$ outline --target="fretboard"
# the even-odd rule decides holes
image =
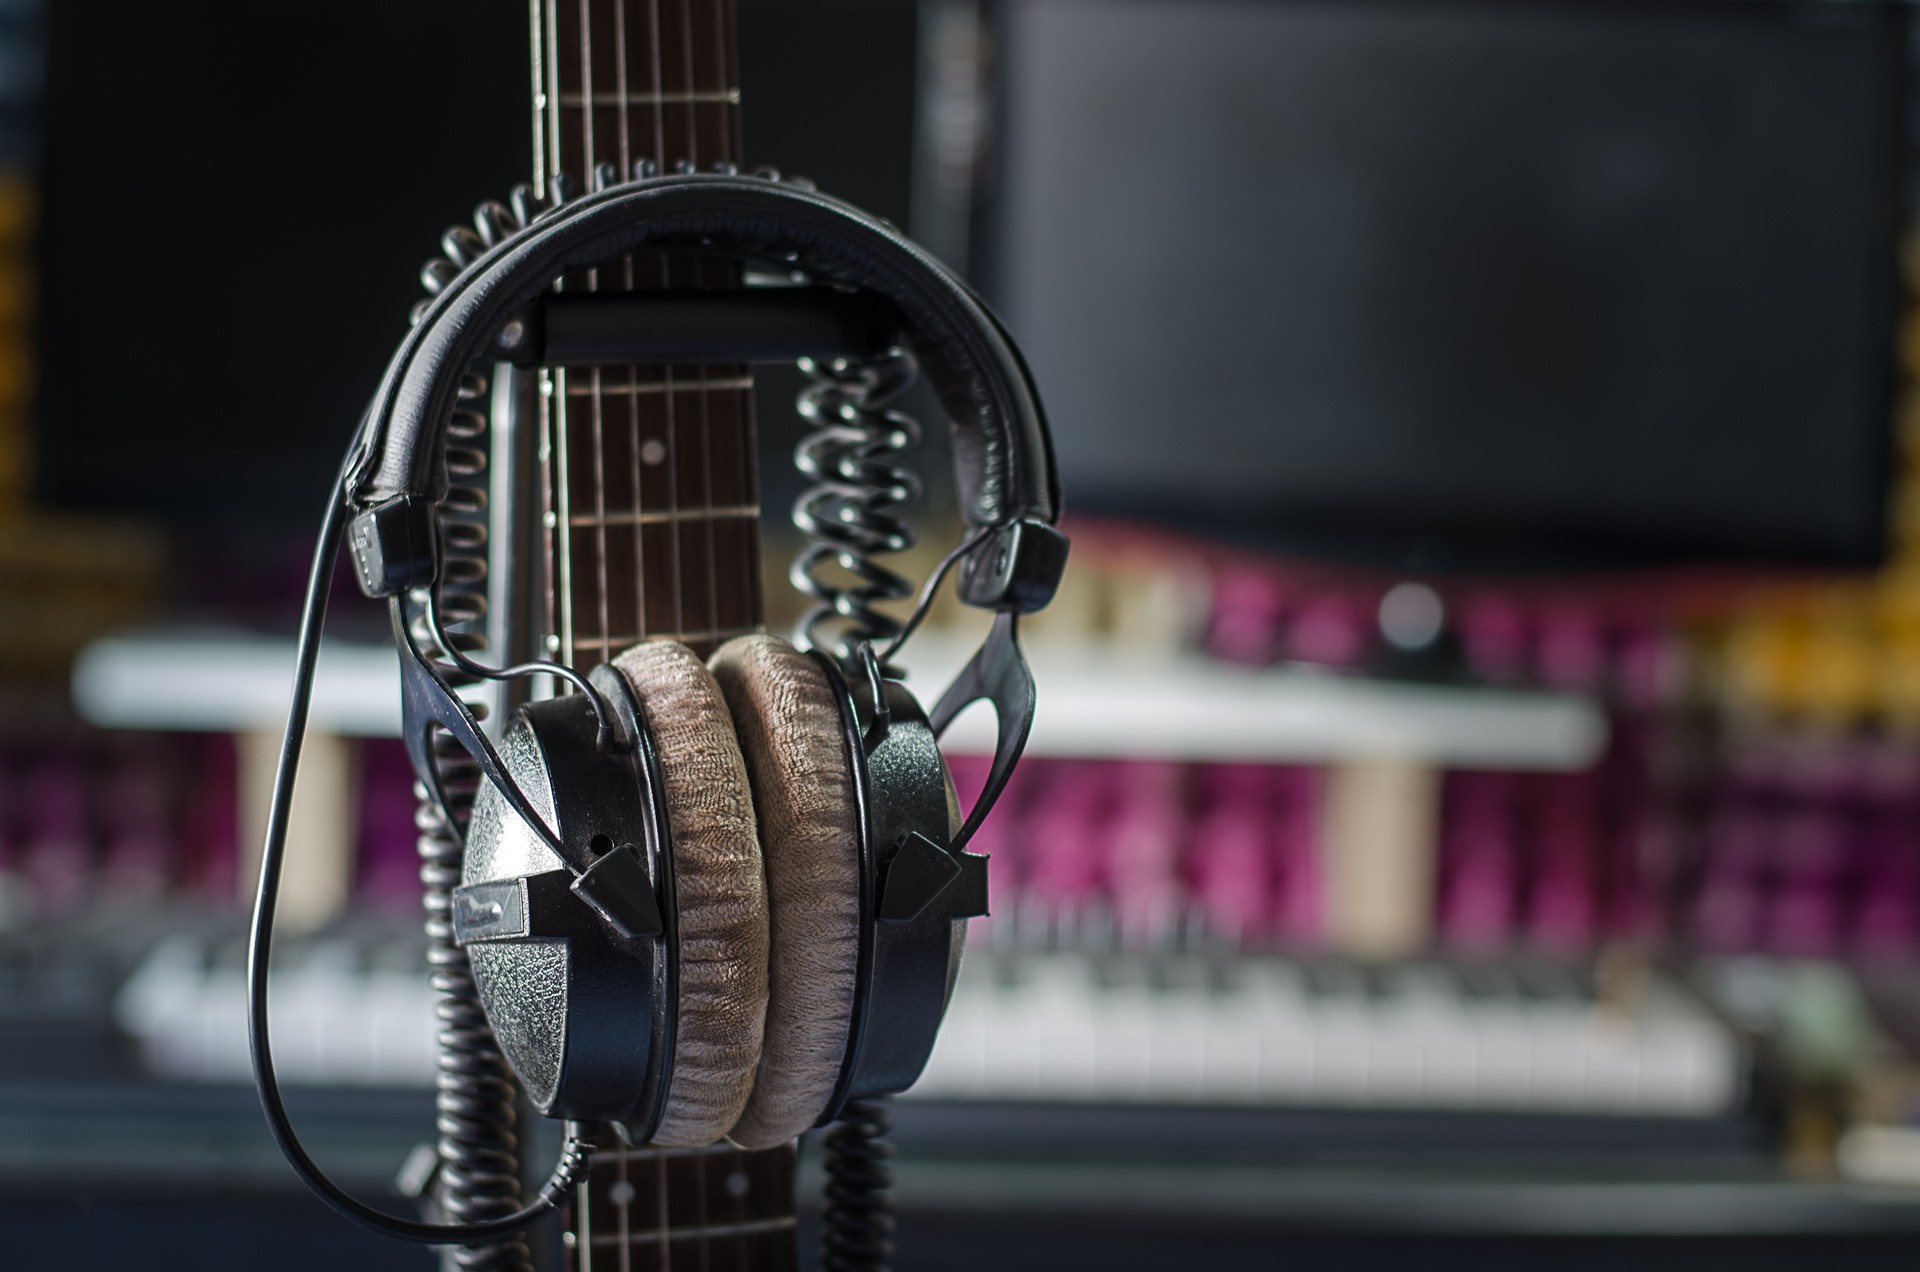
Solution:
[[[645,636],[672,636],[703,651],[759,621],[758,494],[749,378],[745,366],[585,367],[551,373],[542,384],[551,598],[548,649],[580,666],[607,658]],[[738,94],[730,0],[535,0],[537,141],[535,175],[567,174],[584,187],[603,163],[624,174],[645,159],[669,170],[685,162],[702,169],[738,158]],[[565,282],[569,289],[727,286],[737,282],[737,268],[721,259],[632,259]]]
[[[569,665],[589,667],[645,637],[676,637],[703,653],[760,621],[757,473],[750,382],[743,365],[573,368],[543,375],[540,412],[549,590],[548,650]],[[669,172],[684,162],[701,169],[738,160],[739,97],[731,0],[532,0],[536,183],[562,172],[586,189],[598,164],[627,175],[644,159]],[[760,1152],[626,1148],[609,1135],[576,1204],[566,1242],[575,1272],[667,1272],[672,1268],[782,1272],[795,1266],[792,1148]],[[737,267],[719,260],[642,258],[563,281],[567,290],[730,286],[738,282]]]

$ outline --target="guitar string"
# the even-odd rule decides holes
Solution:
[[[706,511],[705,524],[707,555],[704,572],[709,604],[705,628],[719,627],[715,577],[717,564],[714,554],[714,532],[710,472],[710,413],[707,392],[697,387],[699,408],[702,487]],[[696,1162],[693,1167],[696,1183],[694,1202],[698,1225],[699,1261],[701,1272],[710,1272],[711,1254],[707,1232],[710,1221],[707,1206],[704,1169]],[[685,89],[696,96],[701,88],[695,70],[693,54],[694,41],[692,0],[681,0],[682,34]],[[686,114],[688,157],[697,170],[701,165],[697,124],[700,105],[690,102],[681,108]],[[697,261],[693,269],[693,282],[698,286],[708,267]],[[707,366],[701,365],[695,369],[695,385],[700,386],[706,378]],[[668,1169],[663,1162],[663,1174]]]
[[[673,517],[669,524],[673,631],[687,630],[683,612],[684,574],[679,518],[679,458],[677,442],[676,384],[674,367],[667,365],[661,368],[664,390],[661,397],[664,420],[668,508]],[[657,161],[662,171],[668,170],[662,25],[662,0],[648,0],[652,26],[651,68]],[[662,287],[670,287],[674,280],[670,257],[661,257]]]
[[[668,169],[664,121],[664,81],[661,54],[661,0],[647,0],[650,35],[650,108],[654,130],[654,159],[662,173]],[[659,1272],[671,1272],[671,1259],[667,1163],[656,1150],[652,1163],[656,1184],[657,1220],[660,1238],[655,1262]],[[663,389],[660,399],[666,436],[665,475],[667,480],[670,512],[678,512],[674,497],[677,469],[674,442],[674,378],[671,366],[661,367]],[[669,523],[669,542],[672,559],[670,581],[676,631],[685,630],[680,618],[680,560],[677,518]],[[660,257],[660,283],[663,288],[671,285],[671,271],[667,256]],[[643,632],[648,628],[643,612],[636,630]]]
[[[714,30],[721,89],[730,95],[734,105],[721,107],[718,112],[724,124],[723,133],[730,160],[739,161],[740,86],[736,63],[737,45],[734,27],[736,12],[731,0],[718,4]],[[757,508],[759,502],[756,447],[757,433],[751,388],[732,393],[737,464],[740,468],[740,503]],[[733,528],[740,566],[742,590],[737,618],[749,628],[760,619],[756,607],[758,560],[757,520],[753,526]]]
[[[543,401],[550,403],[549,413],[552,423],[549,439],[557,517],[557,595],[559,602],[561,660],[572,666],[578,659],[574,616],[573,543],[570,398],[568,374],[564,367],[543,371],[542,384]],[[545,114],[549,145],[547,169],[550,176],[559,176],[563,163],[560,79],[559,0],[545,0],[547,67]]]
[[[616,1181],[612,1193],[617,1209],[616,1214],[620,1272],[632,1272],[631,1265],[632,1253],[630,1202],[634,1192],[629,1173],[627,1159],[621,1155],[615,1162]],[[589,1230],[589,1244],[591,1244],[591,1235]]]
[[[550,52],[544,45],[542,35],[544,8],[540,0],[530,0],[528,8],[531,52],[531,93],[534,111],[532,123],[533,165],[533,185],[536,190],[544,188],[547,166],[545,150],[546,120],[545,85],[545,71]]]
[[[634,603],[638,631],[643,627],[646,608],[647,574],[645,566],[643,515],[645,504],[642,469],[643,449],[641,418],[640,369],[630,366],[624,369],[624,383],[635,391],[625,393],[630,473],[630,497],[635,516],[632,532]],[[627,29],[627,5],[616,0],[612,5],[616,47],[616,80],[619,102],[617,110],[621,177],[631,176],[634,162],[631,112],[630,47]],[[626,291],[636,288],[635,258],[630,254],[624,257],[622,268]]]
[[[613,625],[611,610],[612,572],[608,556],[607,514],[605,484],[605,419],[602,389],[603,369],[597,365],[588,369],[591,387],[593,492],[596,515],[595,538],[599,628],[600,661],[610,661],[615,653],[611,644]],[[580,83],[582,152],[580,178],[586,184],[599,161],[594,102],[594,73],[592,0],[579,0],[580,40]],[[585,284],[588,291],[600,290],[599,270],[588,270]]]
[[[685,518],[680,515],[679,464],[677,426],[676,386],[671,382],[672,370],[667,368],[668,383],[662,386],[666,391],[660,394],[668,432],[669,461],[666,466],[669,473],[668,493],[670,506],[673,510],[670,521],[675,527],[673,534],[675,540],[673,555],[675,628],[685,631],[683,572],[676,522]],[[660,159],[664,161],[666,122],[663,109],[664,89],[662,59],[663,46],[659,36],[659,7],[656,3],[651,5],[655,36],[653,47],[656,91],[650,99],[650,107],[654,112],[655,131]],[[660,1199],[660,1233],[661,1265],[664,1272],[670,1267],[670,1232],[668,1220],[670,1188],[665,1171],[665,1163],[656,1153],[653,1159]],[[559,108],[562,100],[558,88],[558,69],[556,65],[551,76],[548,117],[553,135],[557,138],[560,133]],[[745,543],[749,550],[742,553],[741,568],[748,577],[748,589],[742,600],[745,607],[750,611],[753,592],[751,585],[752,555],[750,551],[751,537]],[[591,63],[590,22],[583,21],[583,77],[591,77]],[[690,148],[696,152],[688,157],[697,161],[698,135],[695,111],[689,107],[688,130]],[[596,467],[597,505],[604,512],[604,477],[601,467],[601,456],[596,454]],[[743,440],[743,448],[740,457],[744,476],[752,479],[753,458],[752,447]],[[717,600],[717,571],[709,570],[710,595],[713,599],[715,620],[709,627],[719,627]],[[625,1202],[626,1189],[610,1199],[616,1202],[615,1208],[623,1225],[630,1223]],[[596,436],[598,440],[603,408],[601,400],[600,385],[596,384],[591,393],[595,400]],[[630,95],[623,84],[620,94],[621,124],[624,132],[630,125],[626,112]],[[583,1272],[590,1266],[592,1243],[590,1237],[592,1227],[591,1223],[583,1225],[590,1238],[584,1242],[585,1252],[580,1255]],[[560,394],[562,401],[555,409],[561,434],[565,437],[567,428],[565,393]],[[643,598],[637,597],[640,621],[635,625],[638,631],[645,633],[648,626]],[[712,469],[709,449],[704,483],[708,493],[707,508],[711,509],[711,485]],[[566,637],[567,651],[570,659],[574,652],[575,637],[569,615]],[[606,589],[604,584],[607,567],[606,553],[600,553],[600,566],[602,577],[602,603],[605,604]],[[583,106],[583,114],[588,115],[583,131],[591,138],[593,126],[590,106]],[[584,148],[587,156],[587,170],[591,169],[593,158],[593,143],[589,140]],[[705,1217],[705,1187],[702,1179],[702,1187],[697,1190],[701,1203],[703,1226]],[[672,283],[672,275],[663,261],[661,270],[663,283]],[[630,171],[630,151],[622,150],[622,169]],[[708,532],[710,549],[716,549],[712,522],[709,516]],[[623,1271],[627,1268],[628,1243],[622,1241]],[[571,558],[570,541],[563,546],[563,562]],[[557,15],[549,8],[550,32],[557,24]],[[716,25],[716,33],[724,44],[725,26]],[[561,463],[568,463],[567,447],[561,447]],[[603,617],[602,636],[607,637],[611,635],[606,621]],[[592,102],[591,89],[583,91],[583,102]],[[626,49],[622,46],[622,71],[626,69]],[[636,500],[640,499],[640,485],[637,479],[634,487]],[[570,589],[565,595],[570,610],[573,597]],[[689,14],[689,28],[685,32],[688,44],[692,39]],[[690,87],[697,90],[699,86],[692,82],[691,67],[689,62]],[[643,532],[636,516],[636,538]],[[639,572],[641,587],[646,573],[643,568]],[[627,395],[637,404],[640,394]],[[730,142],[723,142],[723,147],[729,152],[732,148]],[[635,461],[637,466],[640,448],[635,446]],[[562,481],[563,496],[570,482]],[[748,420],[742,406],[741,421]],[[571,517],[564,517],[562,521],[570,524]],[[736,1235],[735,1240],[744,1242],[744,1237]],[[635,417],[634,426],[637,433],[639,423]],[[625,29],[617,27],[623,39]],[[718,565],[717,560],[712,560],[709,565]],[[582,1219],[588,1217],[583,1208]],[[556,161],[554,171],[561,167]],[[722,78],[732,78],[723,72]],[[741,390],[741,397],[745,398],[745,391]],[[706,405],[702,393],[702,407]],[[751,480],[747,486],[751,492]],[[708,413],[703,408],[703,417]],[[686,385],[690,389],[697,386]]]
[[[704,507],[709,513],[698,533],[704,534],[707,566],[704,580],[708,620],[700,625],[711,630],[719,627],[716,569],[717,565],[714,520],[710,514],[713,504],[711,485],[711,412],[708,394],[703,390],[709,367],[703,364],[694,369],[699,413],[699,485]],[[681,54],[685,89],[696,98],[703,89],[696,67],[692,0],[681,0]],[[696,169],[704,166],[699,143],[699,113],[703,107],[695,103],[684,105],[688,156]],[[693,284],[700,286],[711,284],[711,262],[699,258],[693,265]],[[726,158],[724,145],[719,158]]]

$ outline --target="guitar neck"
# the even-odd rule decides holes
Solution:
[[[703,653],[761,620],[757,473],[750,382],[744,365],[556,368],[541,377],[540,412],[549,603],[546,645],[551,656],[587,667],[646,637],[674,637]],[[532,0],[536,183],[563,172],[586,188],[597,165],[610,164],[625,177],[644,159],[669,172],[683,162],[702,168],[739,159],[739,96],[731,0]],[[576,1272],[672,1268],[782,1270],[796,1267],[792,1147],[751,1154],[722,1146],[699,1150],[628,1148],[609,1135],[576,1202],[566,1240]],[[626,260],[561,283],[568,291],[737,285],[738,267],[721,259]]]

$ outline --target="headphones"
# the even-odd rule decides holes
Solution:
[[[541,211],[445,283],[388,366],[336,485],[303,616],[299,678],[269,831],[255,930],[255,1064],[270,1122],[302,1177],[352,1218],[418,1241],[491,1239],[551,1208],[583,1171],[586,1135],[577,1132],[541,1199],[520,1215],[482,1225],[418,1225],[373,1212],[323,1180],[285,1125],[264,1040],[265,943],[324,598],[324,574],[345,533],[363,592],[389,601],[402,667],[405,744],[421,778],[441,799],[429,739],[442,728],[472,754],[486,776],[474,804],[452,917],[497,1041],[537,1108],[572,1122],[617,1121],[636,1144],[774,1146],[835,1117],[849,1101],[905,1089],[925,1066],[958,969],[967,918],[987,913],[985,859],[964,849],[1009,778],[1031,726],[1035,690],[1017,639],[1017,618],[1050,602],[1067,558],[1045,421],[1029,372],[1005,330],[961,280],[890,226],[842,202],[775,178],[714,171],[617,182]],[[968,532],[928,581],[915,614],[885,652],[860,643],[845,661],[759,633],[733,639],[705,661],[675,642],[646,641],[585,674],[547,662],[494,670],[467,661],[440,626],[437,499],[445,488],[443,448],[461,372],[503,349],[556,278],[641,252],[729,255],[877,301],[923,366],[953,426],[956,480]],[[950,571],[962,601],[995,614],[986,642],[929,713],[889,670]],[[963,819],[936,742],[947,723],[976,701],[989,702],[999,722],[994,761],[982,794]],[[458,674],[500,677],[552,674],[576,691],[520,707],[496,749],[450,681]]]

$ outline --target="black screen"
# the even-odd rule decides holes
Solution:
[[[478,200],[503,197],[532,167],[526,0],[338,0],[318,20],[290,23],[284,10],[252,0],[59,0],[51,6],[41,265],[35,493],[45,505],[139,513],[206,534],[275,541],[313,529],[347,440],[422,291],[416,275],[448,225],[466,220]],[[812,175],[827,190],[903,222],[907,218],[916,12],[895,0],[738,0],[746,160]],[[794,436],[789,379],[769,375],[769,507],[780,504]]]
[[[1154,516],[1229,535],[1412,564],[1544,565],[1687,557],[1870,561],[1882,552],[1896,301],[1903,21],[1897,10],[1865,4],[1395,2],[1391,0],[1011,0],[1006,9],[995,290],[1045,389],[1071,505]]]

